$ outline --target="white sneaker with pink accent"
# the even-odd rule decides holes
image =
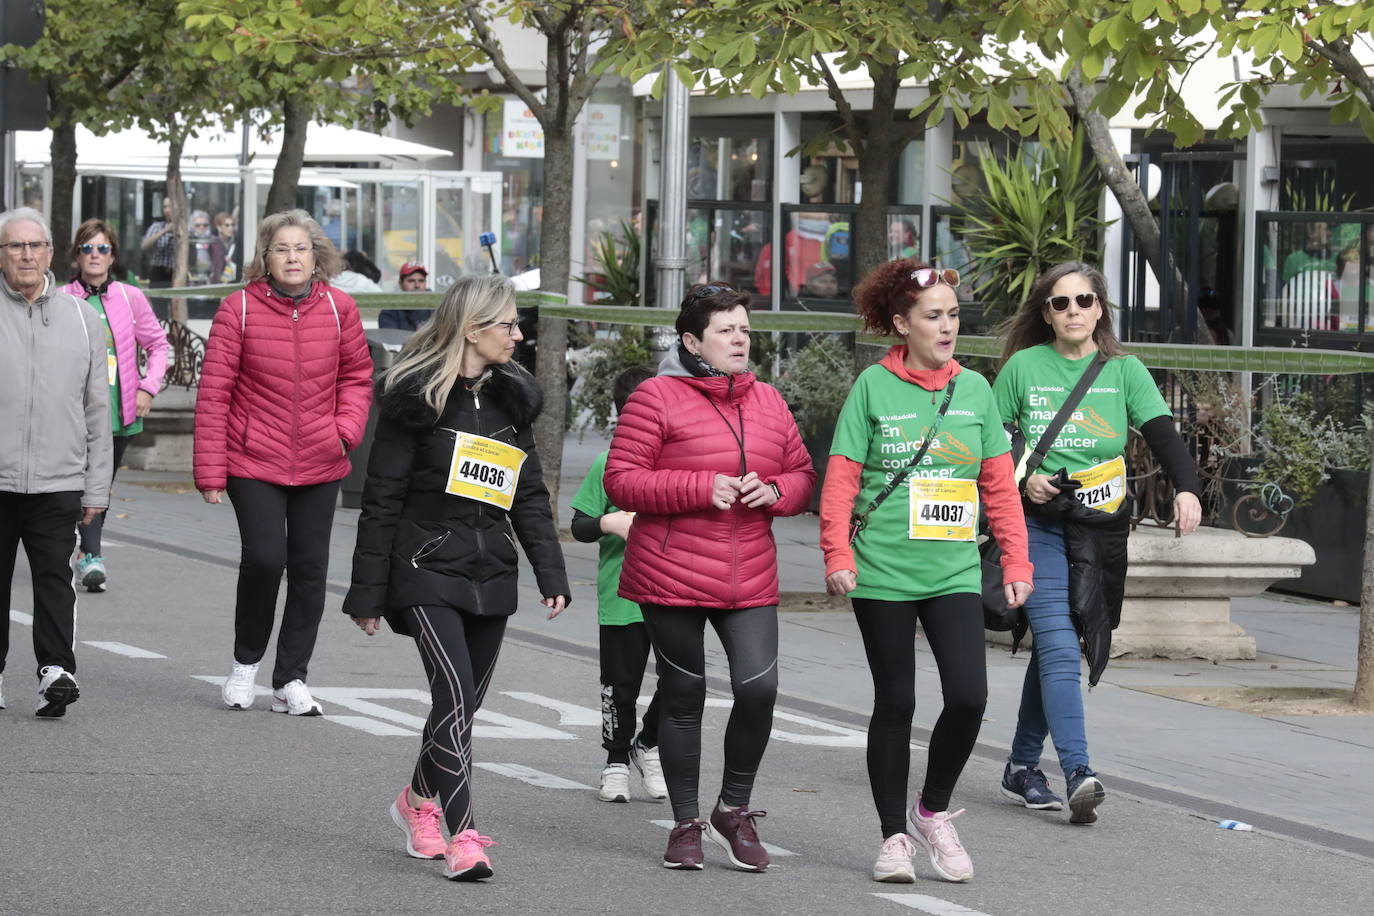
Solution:
[[[932,865],[938,874],[946,880],[953,882],[968,881],[973,875],[973,867],[970,857],[960,842],[958,835],[950,822],[964,813],[964,808],[954,812],[936,812],[930,818],[920,815],[919,802],[909,811],[909,818],[914,830],[913,836],[927,851]]]

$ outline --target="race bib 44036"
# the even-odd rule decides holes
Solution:
[[[487,503],[508,511],[512,505],[520,470],[528,454],[517,447],[489,438],[467,433],[457,433],[446,493]]]
[[[966,479],[912,478],[909,482],[909,502],[910,512],[909,539],[964,541],[974,541],[978,508],[978,494],[975,480]]]
[[[1075,493],[1076,498],[1087,507],[1109,513],[1115,511],[1121,504],[1124,498],[1126,477],[1123,457],[1119,456],[1111,460],[1071,474],[1070,477],[1080,482],[1081,486]]]

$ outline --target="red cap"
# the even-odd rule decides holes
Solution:
[[[427,279],[428,273],[427,268],[422,264],[418,262],[407,261],[400,267],[399,277],[404,278],[413,273],[418,273],[423,274]]]

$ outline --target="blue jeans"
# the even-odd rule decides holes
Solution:
[[[1051,735],[1065,776],[1077,767],[1089,765],[1080,677],[1080,652],[1078,635],[1070,617],[1066,547],[1060,522],[1027,516],[1029,557],[1034,567],[1034,591],[1024,606],[1034,643],[1025,678],[1010,760],[1014,766],[1038,767],[1046,736]]]

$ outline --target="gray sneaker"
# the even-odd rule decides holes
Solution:
[[[1087,766],[1079,766],[1067,775],[1067,791],[1071,813],[1070,824],[1091,824],[1097,822],[1096,808],[1105,800],[1105,790],[1097,775]]]
[[[1039,768],[1029,767],[1014,771],[1008,762],[1002,777],[1000,789],[1003,796],[1019,803],[1030,809],[1060,811],[1063,807],[1063,800],[1051,791],[1046,775]]]

